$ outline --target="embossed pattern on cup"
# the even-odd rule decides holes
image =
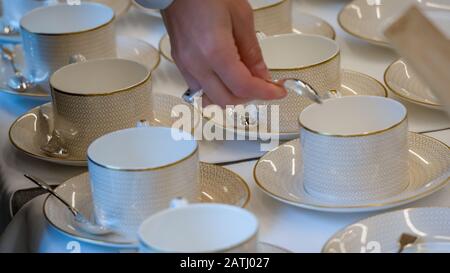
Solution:
[[[268,35],[273,35],[277,34],[290,33],[292,32],[292,0],[251,0],[249,1],[253,9],[255,27],[256,31],[260,31]]]
[[[106,6],[95,3],[84,3],[82,4],[73,6],[62,4],[36,9],[24,16],[21,21],[21,31],[23,42],[23,47],[26,66],[24,73],[36,81],[43,81],[49,78],[51,74],[61,67],[68,64],[71,56],[80,54],[88,59],[116,57],[116,42],[114,26],[113,22],[114,18],[114,13],[112,9]],[[51,25],[64,25],[61,27],[55,27]],[[96,19],[91,18],[93,15]]]
[[[149,216],[168,207],[172,199],[182,196],[190,202],[197,202],[199,197],[199,165],[197,144],[189,133],[180,133],[187,136],[191,139],[178,141],[172,138],[171,128],[155,127],[142,127],[118,131],[104,136],[93,142],[88,151],[88,165],[96,217],[100,223],[131,238],[135,237],[140,224]]]
[[[340,54],[339,46],[333,40],[315,35],[293,34],[284,34],[271,37],[264,38],[260,41],[262,48],[263,54],[273,79],[279,79],[294,78],[299,79],[307,83],[317,91],[322,96],[326,96],[330,90],[339,90],[341,83]],[[251,104],[264,105],[278,105],[280,114],[279,119],[279,124],[280,132],[289,132],[298,128],[298,114],[313,102],[308,99],[289,90],[287,97],[280,100],[264,101],[255,101]],[[268,116],[268,125],[271,122],[269,114]]]
[[[362,96],[358,97],[347,97],[325,101],[323,105],[313,105],[309,107],[300,115],[302,155],[304,159],[303,170],[304,187],[309,194],[327,200],[351,202],[358,202],[385,199],[401,192],[407,187],[410,179],[408,169],[408,150],[406,108],[393,100],[379,97]]]
[[[55,72],[51,78],[53,110],[55,119],[54,128],[59,131],[64,141],[64,145],[71,157],[85,159],[88,146],[94,140],[107,133],[135,126],[136,122],[140,120],[153,120],[152,101],[152,91],[150,73],[144,66],[132,61],[120,59],[103,59],[74,64],[66,66]]]

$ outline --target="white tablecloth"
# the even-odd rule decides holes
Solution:
[[[242,176],[250,186],[252,193],[251,200],[247,208],[256,214],[261,222],[260,240],[284,247],[295,252],[318,252],[328,237],[341,228],[359,219],[364,218],[374,213],[344,214],[321,213],[288,206],[270,198],[256,188],[251,174],[255,161],[227,166]],[[0,234],[11,219],[10,210],[10,198],[16,190],[34,187],[22,177],[24,173],[36,175],[53,184],[57,184],[87,170],[84,168],[61,166],[33,159],[14,150],[8,139],[8,130],[11,123],[21,114],[43,102],[18,98],[10,95],[0,94]],[[99,248],[92,245],[78,243],[56,231],[45,222],[42,213],[42,196],[28,203],[13,219],[0,237],[0,251],[63,252],[78,251],[80,246],[82,251],[111,251],[111,249]],[[334,26],[342,54],[342,67],[365,73],[381,81],[386,67],[398,57],[392,50],[371,45],[350,36],[342,31],[338,26],[336,19],[338,12],[347,1],[336,0],[295,1],[294,10],[311,13],[320,16]],[[160,19],[134,11],[119,21],[119,33],[144,39],[157,46],[159,39],[164,32],[164,28]],[[210,162],[219,162],[259,156],[259,144],[215,142],[201,144],[201,159]],[[450,127],[450,120],[442,113],[404,102],[409,112],[410,130],[415,131],[426,131]],[[168,93],[178,95],[182,93],[186,87],[175,66],[164,60],[154,75],[154,88],[156,92]],[[408,207],[429,206],[450,206],[450,185],[442,190],[420,201],[408,205]],[[439,132],[428,134],[450,145],[450,129]]]

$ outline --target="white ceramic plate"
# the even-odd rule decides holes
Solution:
[[[432,245],[442,242],[450,243],[450,208],[411,208],[377,215],[357,222],[346,227],[332,236],[323,247],[322,252],[329,253],[396,253],[399,249],[399,245],[398,240],[403,233],[407,233],[419,237],[418,242],[423,243],[429,241],[428,246],[431,252],[436,252],[436,249]],[[439,252],[444,251],[441,247]]]
[[[418,5],[426,11],[426,15],[442,30],[450,37],[450,0],[404,0],[400,1],[384,0],[354,0],[345,6],[340,12],[338,16],[338,22],[343,30],[352,35],[359,38],[374,44],[390,47],[389,43],[383,34],[383,30],[392,22],[408,7],[412,4]]]
[[[342,70],[342,80],[340,92],[341,96],[352,96],[359,95],[378,96],[387,97],[387,92],[384,86],[377,80],[367,75],[358,72],[347,70]],[[296,115],[296,120],[291,121],[299,126],[293,131],[283,132],[283,128],[280,128],[280,133],[273,132],[263,133],[259,133],[257,127],[250,127],[246,130],[239,128],[228,126],[224,122],[220,117],[204,117],[209,120],[210,120],[220,129],[230,132],[235,133],[240,136],[252,139],[274,139],[287,140],[299,137],[300,131],[300,124],[299,124]]]
[[[222,167],[210,164],[200,163],[200,202],[209,203],[221,203],[243,207],[248,203],[250,196],[250,191],[245,181],[239,176],[233,172]],[[83,241],[99,245],[116,247],[133,246],[137,246],[137,241],[132,241],[118,234],[110,234],[101,236],[84,233],[75,228],[73,216],[69,210],[58,200],[54,196],[49,196],[44,203],[44,215],[49,223],[62,233]],[[71,200],[73,206],[83,213],[88,218],[94,214],[89,177],[88,173],[85,173],[68,180],[56,188],[56,192],[60,194],[66,200]]]
[[[450,151],[449,147],[433,138],[415,133],[409,133],[409,158],[410,180],[408,187],[399,194],[383,200],[374,200],[370,202],[356,202],[348,203],[336,201],[323,200],[311,195],[304,190],[302,175],[302,153],[299,139],[293,140],[280,146],[262,157],[254,167],[254,176],[256,183],[260,189],[270,196],[280,201],[291,205],[314,210],[349,213],[354,212],[376,211],[394,207],[409,203],[429,195],[445,186],[450,179]]]
[[[387,87],[395,94],[401,98],[413,103],[424,106],[434,109],[442,109],[442,106],[429,88],[423,83],[421,81],[412,69],[402,60],[398,60],[389,65],[385,72],[384,76],[384,80]]]
[[[135,38],[123,36],[117,36],[117,49],[118,57],[138,62],[146,66],[151,72],[158,67],[160,60],[160,56],[158,50],[149,44],[141,40]],[[41,87],[48,85],[47,81],[42,83],[36,87],[25,92],[18,92],[9,88],[7,84],[8,80],[13,74],[13,72],[9,64],[0,59],[0,92],[3,92],[15,95],[36,98],[48,99],[49,95],[47,91]],[[25,63],[21,44],[14,47],[15,59],[16,63],[20,70],[24,70]]]
[[[17,119],[11,126],[9,132],[10,141],[15,148],[24,153],[32,157],[42,160],[58,164],[76,166],[86,166],[88,162],[84,159],[74,158],[69,157],[64,159],[51,157],[46,154],[40,149],[41,143],[45,143],[47,136],[53,129],[53,116],[51,103],[48,103],[32,109]],[[192,108],[181,99],[170,95],[160,94],[154,94],[154,121],[151,121],[151,125],[157,126],[170,127],[176,119],[171,117],[172,107],[176,105],[182,104]],[[194,128],[198,124],[199,118],[191,122]]]
[[[293,32],[295,33],[312,34],[324,36],[328,38],[335,39],[335,32],[331,25],[322,19],[316,16],[310,14],[304,13],[295,13],[293,17]],[[171,48],[169,35],[165,34],[161,39],[159,45],[159,49],[162,55],[169,61],[174,62],[171,53]]]

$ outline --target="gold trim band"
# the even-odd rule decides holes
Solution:
[[[255,12],[256,11],[260,11],[275,7],[283,4],[287,2],[288,1],[292,1],[290,0],[282,0],[276,3],[264,6],[254,9],[251,9]]]
[[[402,120],[395,124],[387,128],[381,130],[370,132],[359,134],[355,134],[343,135],[326,133],[317,131],[307,127],[306,127],[301,121],[299,117],[299,123],[302,128],[314,134],[321,135],[321,136],[334,137],[344,138],[346,137],[350,138],[355,137],[361,137],[370,136],[383,133],[390,130],[402,125],[406,120],[407,122],[408,114],[406,109],[406,113]]]
[[[107,96],[131,90],[142,86],[152,81],[152,71],[149,71],[146,67],[139,63],[135,62],[143,67],[147,70],[147,74],[145,78],[139,82],[134,84],[134,85],[120,89],[107,93],[103,92],[103,93],[81,94],[77,94],[68,92],[55,88],[51,82],[51,78],[50,77],[49,83],[52,91],[58,93],[59,93],[70,96],[82,97],[103,96]],[[92,61],[111,60],[118,59],[116,58],[108,58],[106,59],[100,59],[90,60]],[[76,65],[81,63],[76,63],[68,65],[71,66]],[[65,67],[59,69],[63,69],[67,67],[66,65]],[[128,61],[133,62],[135,61],[128,60]],[[56,72],[52,75],[52,77],[54,76]],[[125,60],[127,59],[122,59]]]
[[[107,26],[113,22],[116,18],[115,12],[111,7],[107,6],[105,6],[112,10],[113,14],[111,18],[106,22],[96,27],[84,30],[71,32],[63,33],[50,33],[34,32],[30,30],[29,30],[21,24],[20,25],[21,31],[24,31],[30,34],[45,36],[63,36],[81,34],[91,32]],[[89,3],[98,5],[100,3]],[[64,4],[59,4],[62,5],[66,5]]]
[[[125,172],[136,172],[153,171],[165,169],[176,165],[185,161],[198,154],[199,146],[197,142],[196,141],[196,146],[194,150],[189,154],[181,159],[178,160],[174,162],[161,166],[149,168],[135,169],[124,169],[110,166],[104,165],[95,161],[88,156],[90,155],[87,155],[87,160],[93,164],[99,167],[104,168],[109,170]]]
[[[283,71],[302,70],[312,68],[322,65],[326,64],[333,61],[337,58],[340,58],[340,49],[338,49],[338,51],[332,56],[325,60],[318,63],[313,64],[299,67],[285,68],[272,68],[268,67],[269,71],[277,72],[279,71]],[[329,39],[323,36],[319,36],[327,39]]]

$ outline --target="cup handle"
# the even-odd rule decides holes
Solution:
[[[84,55],[80,54],[76,54],[72,55],[69,59],[69,64],[71,64],[83,62],[87,61],[87,59]]]
[[[151,125],[149,121],[144,119],[139,120],[136,124],[137,129],[138,128],[145,127],[151,127]]]
[[[267,36],[264,32],[260,31],[256,31],[256,36],[259,42],[264,39],[268,37]]]
[[[341,98],[342,96],[342,94],[337,90],[331,90],[327,92],[327,97],[328,99],[337,98]]]
[[[169,207],[172,209],[181,207],[185,207],[185,206],[189,205],[189,204],[188,200],[182,197],[178,197],[172,200],[171,201]]]

